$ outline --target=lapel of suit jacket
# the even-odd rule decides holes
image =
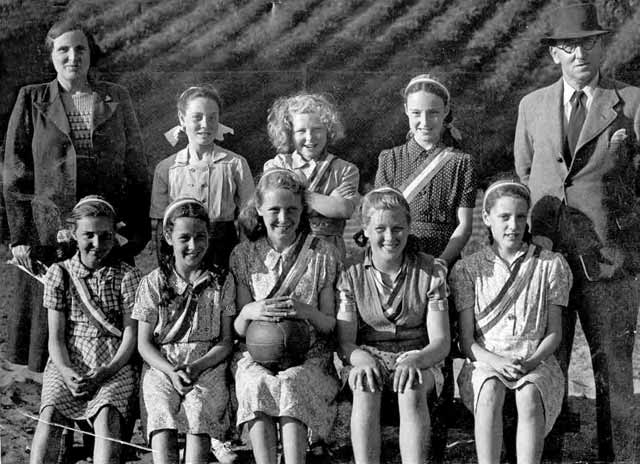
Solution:
[[[563,141],[564,137],[563,132],[564,123],[563,94],[563,81],[561,77],[543,96],[544,101],[541,107],[545,110],[545,114],[538,115],[544,128],[544,133],[548,134],[549,152],[553,159],[553,163],[556,167],[563,181],[567,177],[569,170],[563,158]],[[562,158],[562,162],[557,161]]]
[[[617,112],[613,109],[620,99],[612,83],[605,78],[601,78],[594,92],[593,99],[590,107],[583,127],[576,145],[576,154],[586,144],[596,137],[617,118]]]
[[[94,116],[94,121],[93,128],[94,130],[111,117],[114,113],[119,103],[113,99],[112,95],[109,92],[109,88],[100,82],[92,82],[92,87],[98,96],[96,103],[96,108],[100,108]]]
[[[46,118],[53,122],[56,127],[66,135],[70,135],[70,128],[67,116],[61,99],[59,93],[59,85],[57,79],[55,79],[49,83],[47,92],[44,99],[41,101],[34,102],[34,105],[39,108]]]

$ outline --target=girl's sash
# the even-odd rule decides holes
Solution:
[[[81,279],[72,273],[65,262],[61,262],[60,264],[65,274],[69,277],[71,282],[77,290],[81,303],[79,306],[82,311],[95,326],[102,331],[110,334],[119,338],[122,337],[123,332],[109,321],[97,302],[93,298],[85,281]]]
[[[447,160],[449,152],[445,146],[423,161],[413,175],[412,175],[400,186],[399,190],[401,190],[405,198],[409,203],[414,200],[418,193],[423,190],[426,185],[431,182],[434,177],[443,167]]]
[[[314,169],[307,179],[308,185],[308,191],[315,192],[324,191],[326,182],[330,173],[330,169],[332,162],[336,159],[334,155],[328,153],[323,161],[317,163]]]
[[[180,315],[174,323],[167,327],[165,333],[160,335],[160,344],[166,344],[176,342],[182,340],[186,333],[192,326],[193,320],[193,316],[197,308],[199,300],[202,290],[206,289],[212,278],[211,272],[207,272],[194,281],[191,288],[186,290],[186,302]]]
[[[510,275],[499,292],[491,303],[476,315],[476,330],[482,334],[494,327],[504,316],[509,310],[530,281],[535,270],[537,259],[540,253],[540,249],[534,245],[529,245],[527,252],[519,257],[515,263]]]
[[[379,302],[384,316],[391,322],[395,321],[399,315],[402,309],[402,302],[405,288],[407,271],[404,265],[394,285],[391,293],[385,302],[382,297],[384,283],[379,281],[371,272],[365,272],[365,276],[369,281],[369,286],[378,290],[374,296]]]
[[[274,286],[266,297],[266,299],[282,296],[287,296],[291,294],[299,281],[307,270],[308,264],[311,258],[312,252],[316,247],[319,239],[308,234],[299,240],[293,252],[292,258],[287,265],[284,266],[280,275]]]

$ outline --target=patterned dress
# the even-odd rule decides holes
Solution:
[[[273,417],[289,416],[299,420],[322,437],[326,437],[332,426],[336,412],[335,397],[338,391],[338,384],[332,362],[332,346],[330,340],[320,336],[311,328],[311,345],[303,364],[286,369],[275,374],[253,360],[248,352],[244,351],[238,362],[235,378],[236,391],[238,402],[237,425],[253,420],[257,411]],[[231,269],[238,285],[244,285],[250,290],[254,301],[265,299],[278,279],[283,263],[291,257],[295,243],[281,254],[272,249],[264,237],[254,242],[244,241],[235,248],[231,256]],[[306,270],[291,297],[318,308],[318,296],[323,289],[335,287],[339,266],[339,259],[336,248],[323,241],[319,241]]]
[[[65,313],[66,346],[72,366],[79,374],[83,375],[98,367],[107,365],[114,357],[121,343],[121,339],[101,329],[87,317],[77,290],[70,280],[70,276],[63,273],[69,272],[85,282],[93,299],[105,315],[108,321],[121,330],[123,329],[123,316],[130,313],[133,307],[136,289],[140,280],[140,272],[135,268],[125,263],[116,263],[102,267],[95,271],[91,271],[82,264],[78,254],[64,263],[69,271],[64,271],[59,264],[52,264],[45,277],[43,305],[48,311],[60,311]],[[43,376],[43,385],[40,412],[47,406],[52,406],[60,413],[70,419],[92,419],[104,405],[114,406],[124,418],[128,417],[132,404],[135,399],[136,373],[133,365],[127,364],[111,377],[90,398],[77,398],[72,395],[56,365],[49,357]]]
[[[473,159],[470,155],[447,146],[449,157],[444,166],[410,204],[411,218],[411,233],[417,237],[420,250],[437,257],[444,251],[450,238],[458,224],[457,212],[458,208],[471,208],[475,207],[476,191],[476,174]],[[375,182],[375,187],[388,186],[400,189],[403,185],[419,168],[423,161],[440,150],[442,145],[426,152],[412,137],[406,144],[382,151],[379,158]]]
[[[523,290],[511,300],[503,317],[493,321],[491,325],[481,329],[483,321],[492,319],[492,313],[479,316],[496,298],[513,270],[489,247],[485,247],[478,252],[457,262],[451,273],[450,283],[458,311],[475,311],[475,341],[487,350],[503,356],[528,358],[534,353],[546,335],[549,305],[567,306],[572,280],[572,274],[564,257],[557,253],[543,250],[537,255],[526,256],[518,273],[519,277],[526,266],[532,265],[532,274],[528,277]],[[507,380],[489,366],[481,362],[466,362],[458,378],[462,401],[474,413],[480,389],[488,378],[498,378],[507,388],[516,389],[527,383],[535,384],[541,394],[545,415],[545,434],[550,431],[560,412],[564,389],[564,376],[554,355],[551,355],[536,368],[517,381]],[[523,245],[520,255],[529,252],[529,246]]]
[[[383,375],[385,386],[391,389],[396,360],[403,352],[424,348],[429,342],[426,324],[428,311],[447,312],[448,306],[447,268],[439,261],[424,253],[408,254],[393,286],[387,285],[383,280],[380,273],[373,265],[370,248],[368,248],[363,257],[342,272],[338,286],[338,297],[339,301],[338,318],[349,313],[357,313],[358,329],[356,341],[361,349],[367,352],[375,358]],[[425,369],[434,376],[436,394],[441,394],[444,381],[441,366],[442,362]],[[402,286],[398,294],[397,306],[393,304],[385,304],[393,293],[397,284]],[[352,366],[346,365],[340,374],[344,384],[347,380]]]
[[[335,157],[329,166],[327,175],[323,176],[324,181],[314,190],[324,195],[329,195],[337,188],[342,185],[351,185],[355,190],[351,195],[345,198],[355,205],[358,201],[359,171],[354,164],[337,157]],[[333,244],[338,249],[343,259],[346,253],[346,248],[343,236],[347,218],[331,218],[324,216],[317,212],[312,211],[309,218],[313,234]],[[271,169],[279,168],[295,171],[306,183],[321,164],[326,161],[326,156],[321,160],[307,160],[296,152],[289,154],[280,154],[265,163],[264,168],[265,172]]]
[[[158,346],[161,353],[172,365],[188,364],[202,357],[219,341],[222,316],[235,316],[235,289],[233,280],[229,275],[222,286],[213,277],[194,291],[194,287],[174,272],[167,281],[161,270],[157,268],[143,278],[137,293],[132,318],[148,323],[153,327],[154,343]],[[224,362],[203,372],[197,380],[193,389],[183,397],[175,389],[169,377],[159,370],[145,363],[142,370],[141,387],[141,418],[148,437],[156,430],[169,429],[191,434],[207,434],[214,437],[221,437],[228,427],[226,411],[229,396],[226,375],[227,362]],[[175,326],[176,321],[184,312],[194,294],[198,295],[195,309],[184,323],[189,329],[181,336],[166,342],[166,336]],[[164,295],[168,287],[176,297],[166,303]]]

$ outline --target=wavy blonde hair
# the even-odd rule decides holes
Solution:
[[[291,96],[278,98],[270,108],[267,119],[267,129],[272,144],[279,153],[292,153],[295,149],[293,145],[293,136],[292,115],[313,113],[317,114],[327,130],[327,146],[331,145],[344,137],[344,127],[339,112],[328,96],[315,93],[301,93]]]

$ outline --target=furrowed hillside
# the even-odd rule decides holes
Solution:
[[[227,136],[224,145],[247,157],[254,173],[258,173],[264,161],[275,154],[267,138],[265,123],[267,111],[274,98],[304,89],[331,93],[340,108],[347,126],[347,137],[333,150],[359,165],[364,183],[372,181],[380,149],[404,142],[407,127],[399,91],[414,74],[428,72],[442,78],[450,86],[456,123],[464,136],[463,146],[476,156],[482,177],[512,168],[511,152],[518,100],[526,93],[560,77],[540,39],[559,1],[527,0],[282,0],[273,2],[261,0],[0,0],[0,128],[3,132],[19,85],[51,79],[54,75],[42,43],[48,26],[62,14],[72,15],[92,28],[105,55],[98,63],[98,75],[126,86],[131,92],[142,128],[151,165],[175,151],[161,135],[176,123],[175,100],[180,91],[193,83],[212,82],[220,88],[225,104],[221,121],[235,129],[235,136]],[[635,0],[597,1],[603,24],[617,31],[609,37],[604,71],[635,85],[640,84],[640,11]]]

